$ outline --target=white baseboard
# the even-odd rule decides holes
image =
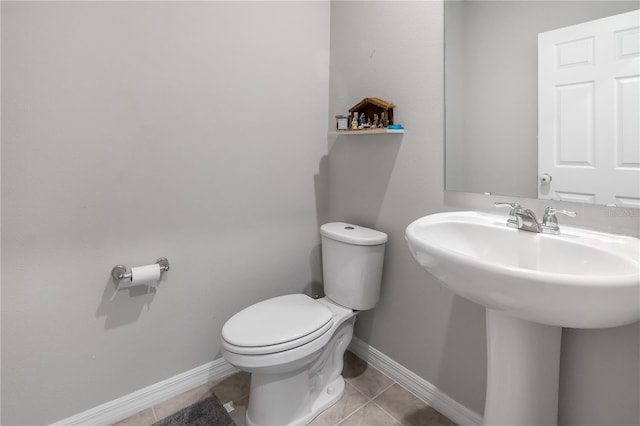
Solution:
[[[372,366],[385,374],[414,394],[419,398],[454,422],[460,425],[482,425],[483,420],[482,416],[459,403],[441,391],[435,386],[399,364],[381,352],[354,336],[348,349]]]
[[[225,360],[221,358],[147,387],[68,418],[59,421],[53,424],[61,426],[84,425],[110,425],[161,402],[211,381],[219,380],[238,371]],[[354,337],[349,347],[352,352],[375,368],[384,373],[438,411],[456,423],[462,425],[482,425],[482,416],[460,404],[428,382],[361,340]]]
[[[211,381],[219,380],[238,371],[225,360],[221,358],[147,387],[68,418],[59,421],[53,424],[66,426],[77,425],[109,425],[124,419],[136,413],[177,395],[195,388]]]

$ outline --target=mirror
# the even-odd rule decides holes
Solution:
[[[446,190],[482,193],[531,198],[552,198],[612,205],[612,202],[571,194],[566,197],[554,193],[549,197],[545,172],[538,170],[538,142],[539,124],[538,49],[538,34],[639,9],[637,1],[526,1],[448,0],[444,2],[445,24],[445,90]],[[638,180],[640,165],[640,146],[637,117],[631,123],[625,122],[628,155],[627,168],[634,170],[633,179]],[[639,75],[627,79],[627,95],[624,102],[631,103],[637,112]],[[629,35],[625,42],[635,50],[636,69],[638,60],[638,23],[624,34]],[[588,108],[569,103],[564,107],[577,121],[583,120],[582,109]],[[624,202],[615,201],[616,205],[640,207],[640,199],[630,197]],[[567,91],[564,99],[580,99],[579,90]],[[618,185],[600,178],[600,185]],[[583,42],[577,50],[588,51]],[[549,109],[548,105],[540,112],[543,117]],[[566,154],[556,148],[556,157]],[[577,161],[571,167],[580,168],[581,164]]]

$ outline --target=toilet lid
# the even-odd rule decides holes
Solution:
[[[235,347],[257,348],[277,345],[288,349],[302,345],[324,334],[332,326],[332,314],[331,310],[304,294],[294,294],[271,298],[248,307],[236,314],[227,321],[222,330],[222,339]],[[267,347],[265,352],[270,352]]]

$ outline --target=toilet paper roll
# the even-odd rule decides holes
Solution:
[[[131,268],[131,285],[143,284],[147,284],[153,281],[159,281],[161,273],[160,266],[159,264],[155,264],[151,265],[148,265],[136,267]]]

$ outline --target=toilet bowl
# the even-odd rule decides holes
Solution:
[[[246,425],[265,426],[304,425],[340,399],[344,391],[344,380],[341,375],[343,364],[343,356],[352,338],[356,315],[359,310],[373,308],[378,301],[386,234],[354,225],[339,222],[323,225],[321,229],[324,284],[326,297],[316,300],[302,294],[293,294],[276,297],[254,304],[237,313],[226,322],[222,331],[222,355],[232,365],[251,374],[249,401],[246,417]]]
[[[344,383],[341,374],[343,364],[342,357],[352,337],[356,312],[336,304],[325,298],[316,300],[301,294],[293,294],[270,299],[247,308],[232,318],[225,326],[223,333],[223,355],[228,362],[241,370],[252,373],[249,403],[246,425],[271,425],[306,424],[322,411],[334,403],[343,395]],[[273,345],[240,346],[241,336],[232,337],[242,322],[247,321],[259,310],[273,308],[273,314],[255,322],[260,330],[256,330],[255,335],[262,334],[263,340],[273,336]],[[288,321],[296,330],[292,330],[292,340],[277,339],[270,333],[269,324]]]

